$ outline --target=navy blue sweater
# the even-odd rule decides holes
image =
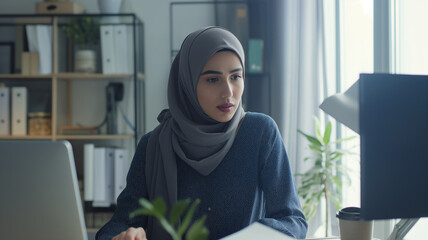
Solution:
[[[280,231],[290,236],[301,239],[306,237],[307,224],[301,209],[294,183],[292,174],[284,145],[276,124],[269,116],[263,114],[248,112],[245,117],[231,148],[219,166],[207,176],[201,175],[183,161],[178,161],[178,199],[189,198],[193,200],[197,198],[201,200],[195,219],[203,215],[207,215],[206,225],[210,232],[209,239],[218,239],[235,232],[257,221]],[[147,193],[144,169],[146,148],[148,140],[150,134],[146,134],[139,143],[127,177],[127,186],[120,195],[117,202],[117,208],[112,218],[97,234],[96,240],[109,239],[130,227],[146,227],[147,217],[129,219],[129,213],[138,208],[138,198],[147,198]]]

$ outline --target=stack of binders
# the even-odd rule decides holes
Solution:
[[[129,64],[130,58],[132,51],[132,38],[127,37],[127,26],[122,24],[116,25],[101,25],[100,29],[101,43],[102,65],[102,70],[103,74],[130,74],[133,72],[133,68],[132,64]]]
[[[84,202],[92,202],[92,207],[109,207],[116,204],[116,199],[126,186],[126,177],[130,164],[128,151],[121,148],[99,147],[95,147],[94,144],[84,144]]]

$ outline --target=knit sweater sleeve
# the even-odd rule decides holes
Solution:
[[[266,143],[262,145],[259,158],[260,160],[260,181],[266,201],[265,211],[266,210],[265,217],[259,220],[259,222],[285,233],[295,238],[302,239],[306,238],[307,226],[307,222],[301,208],[297,192],[295,187],[292,173],[286,151],[280,134],[276,124],[272,119],[268,117],[267,124],[263,130],[262,139]]]
[[[133,211],[139,208],[138,199],[143,198],[147,198],[146,180],[144,170],[146,148],[149,136],[147,133],[140,141],[138,145],[127,176],[127,184],[125,188],[119,196],[117,200],[117,206],[113,216],[109,222],[108,222],[97,232],[96,237],[97,240],[110,240],[115,236],[130,227],[141,227],[145,228],[147,221],[147,217],[141,216],[130,219],[129,214]]]

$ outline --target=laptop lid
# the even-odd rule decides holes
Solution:
[[[85,224],[71,144],[67,141],[30,140],[26,141],[20,140],[1,140],[0,145],[0,186],[1,191],[0,204],[0,231],[2,239],[52,239],[75,240],[87,240]]]

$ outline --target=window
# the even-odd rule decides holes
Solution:
[[[348,0],[346,1],[340,1],[340,36],[341,42],[340,46],[341,50],[340,63],[341,80],[340,85],[342,86],[340,91],[343,92],[359,79],[359,73],[373,73],[373,0]],[[352,151],[359,154],[356,156],[348,156],[343,159],[344,165],[350,170],[351,186],[343,188],[343,206],[360,206],[360,173],[359,146],[360,140],[359,135],[354,132],[345,126],[341,125],[342,138],[353,136],[358,136],[355,140],[343,143],[344,148],[352,148]]]

